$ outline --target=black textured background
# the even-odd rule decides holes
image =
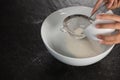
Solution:
[[[41,25],[44,19],[51,13],[59,9],[70,6],[81,5],[90,6],[92,7],[96,0],[0,0],[0,20],[1,18],[0,25],[0,64],[1,68],[0,72],[2,77],[0,77],[1,79],[0,80],[120,80],[120,44],[116,45],[109,55],[99,62],[93,65],[88,66],[84,67],[76,67],[68,65],[65,64],[60,62],[50,55],[50,54],[45,47],[42,41],[40,33]],[[115,14],[120,14],[120,9],[116,9],[117,10],[114,10]]]

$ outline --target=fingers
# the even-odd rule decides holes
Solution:
[[[112,6],[115,0],[109,0],[108,3],[108,9]]]
[[[113,4],[114,8],[117,8],[118,0],[115,0]]]
[[[101,14],[95,17],[98,19],[102,19],[109,20],[118,21],[114,23],[98,24],[95,26],[98,28],[103,28],[108,29],[106,28],[111,29],[120,29],[120,22],[119,24],[120,20],[120,16],[111,14]]]
[[[112,14],[100,14],[95,17],[98,19],[111,20],[120,22],[120,16]]]
[[[109,45],[116,44],[118,44],[114,41],[102,41],[99,43]]]
[[[112,35],[97,35],[97,38],[101,39],[105,41],[114,41],[116,37],[116,35],[112,36],[114,35],[110,36]]]
[[[108,45],[120,43],[120,32],[119,34],[109,35],[99,35],[96,37],[102,40],[102,41],[99,42],[102,44],[107,44]]]
[[[120,0],[102,0],[98,0],[95,5],[92,11],[92,14],[94,14],[94,13],[99,7],[103,1],[106,3],[107,2],[106,6],[107,6],[108,9],[114,9],[120,7]]]
[[[106,29],[120,29],[120,23],[116,23],[118,22],[114,23],[110,23],[102,24],[97,24],[96,26],[97,28]]]
[[[94,14],[94,13],[99,7],[103,1],[104,0],[98,0],[95,5],[92,11],[92,14]]]
[[[115,0],[114,3],[109,9],[113,9],[118,8],[120,7],[120,0]]]

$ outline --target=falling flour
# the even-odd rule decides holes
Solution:
[[[79,27],[73,31],[74,33],[73,37],[76,39],[82,39],[86,37],[86,35],[84,33],[84,29]]]
[[[53,37],[51,39],[52,44],[52,48],[57,52],[63,55],[75,58],[83,58],[92,57],[98,55],[102,53],[106,50],[106,46],[104,45],[99,44],[99,42],[92,40],[90,40],[90,39],[86,37],[82,39],[76,39],[72,36],[68,34],[64,33],[59,30],[57,32],[57,30],[55,31],[52,33],[52,32],[50,33],[54,35],[52,35]],[[79,29],[75,29],[75,33],[77,34],[81,34],[83,31],[82,29],[78,28]]]
[[[73,57],[82,58],[95,56],[103,52],[104,50],[101,45],[97,42],[94,42],[94,44],[89,41],[88,38],[85,38],[81,40],[74,39],[74,38],[68,35],[69,36],[66,36],[65,42],[66,44],[65,45],[67,50],[69,54],[67,54]]]

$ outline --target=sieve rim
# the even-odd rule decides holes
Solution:
[[[76,32],[74,32],[70,30],[65,22],[66,22],[70,19],[74,17],[82,17],[80,16],[87,18],[91,25],[92,21],[94,21],[94,20],[86,15],[80,14],[72,14],[74,15],[70,15],[66,17],[63,21],[63,29],[64,29],[69,33],[76,36],[80,36],[81,34],[80,35],[75,33]]]

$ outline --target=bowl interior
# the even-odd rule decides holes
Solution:
[[[83,14],[87,16],[90,16],[90,11],[91,13],[92,8],[80,6],[75,6],[77,7],[71,7],[62,9],[57,11],[53,13],[45,19],[44,23],[43,23],[41,31],[43,40],[44,42],[47,46],[48,47],[55,51],[59,54],[70,57],[75,58],[86,58],[96,56],[100,54],[101,54],[107,50],[111,47],[113,46],[111,45],[102,45],[100,44],[96,41],[92,41],[94,44],[93,43],[91,47],[91,43],[88,40],[88,38],[86,38],[83,40],[77,40],[73,38],[69,35],[68,34],[61,31],[61,29],[63,26],[63,22],[66,17],[74,14]]]

